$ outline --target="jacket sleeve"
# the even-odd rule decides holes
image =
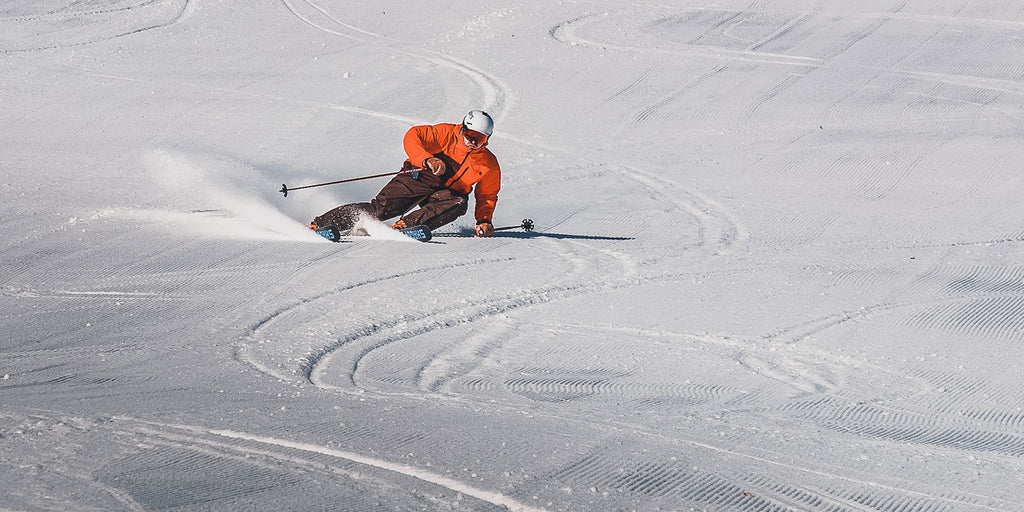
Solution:
[[[500,169],[495,159],[489,166],[491,168],[476,185],[474,190],[475,202],[475,216],[477,223],[484,222],[492,223],[493,214],[495,209],[500,188]]]
[[[442,151],[442,145],[439,140],[439,134],[436,126],[424,125],[419,126],[414,126],[407,131],[403,139],[403,145],[410,162],[417,167],[422,166],[424,161],[429,158]]]

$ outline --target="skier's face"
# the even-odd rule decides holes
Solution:
[[[484,147],[487,143],[488,137],[484,134],[463,127],[462,132],[463,142],[466,147],[471,150],[476,150]]]

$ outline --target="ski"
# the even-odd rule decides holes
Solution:
[[[432,239],[432,233],[430,228],[424,225],[419,225],[396,230],[403,234],[418,241],[426,242]],[[344,235],[335,226],[321,227],[314,230],[317,234],[333,242],[340,242]],[[361,233],[347,233],[346,236],[366,236],[365,231]]]

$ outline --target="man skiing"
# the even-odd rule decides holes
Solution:
[[[341,231],[350,231],[362,213],[379,220],[399,217],[392,227],[398,229],[424,224],[433,230],[453,221],[468,211],[468,195],[473,190],[475,199],[476,237],[489,237],[494,235],[492,218],[500,188],[500,170],[496,157],[486,147],[494,125],[493,120],[485,111],[473,110],[468,113],[459,125],[445,123],[433,125],[413,126],[404,136],[403,143],[407,158],[400,172],[369,202],[342,205],[314,218],[310,228],[334,226]]]

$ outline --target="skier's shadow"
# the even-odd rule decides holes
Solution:
[[[633,240],[633,237],[619,237],[592,235],[570,234],[531,231],[526,232],[498,232],[493,235],[497,238],[510,238],[523,239],[546,238],[578,240],[595,240],[620,241]],[[475,236],[474,230],[468,228],[458,232],[453,232],[433,233],[433,238],[470,238]]]

